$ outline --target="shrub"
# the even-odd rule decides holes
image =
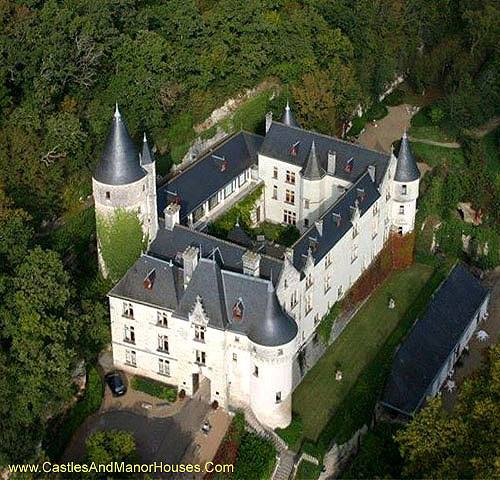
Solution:
[[[264,480],[270,478],[272,474],[276,460],[276,452],[275,448],[270,440],[264,439],[252,432],[245,432],[242,437],[237,457],[233,478],[237,480],[260,479]]]
[[[396,106],[400,105],[405,102],[404,101],[405,93],[403,90],[399,89],[394,89],[390,94],[386,96],[383,102],[386,106]]]
[[[51,460],[59,460],[74,433],[77,430],[87,417],[96,412],[100,407],[104,392],[103,383],[95,367],[91,367],[88,372],[85,392],[82,398],[75,404],[71,410],[61,417],[56,420],[48,428],[44,442],[47,453]]]
[[[321,466],[304,460],[302,460],[299,465],[295,476],[295,480],[314,480],[318,478],[321,472]]]
[[[289,426],[283,429],[277,428],[275,431],[288,445],[291,449],[297,452],[300,450],[302,440],[303,436],[303,422],[301,417],[297,414],[293,414],[291,422]]]
[[[327,345],[329,341],[333,325],[337,317],[340,313],[342,309],[340,302],[336,302],[326,315],[322,319],[317,329],[317,333],[318,333],[323,343]]]
[[[177,388],[173,386],[167,386],[157,382],[145,378],[139,377],[134,377],[131,382],[131,385],[134,390],[140,391],[149,395],[172,402],[174,402],[177,398]]]

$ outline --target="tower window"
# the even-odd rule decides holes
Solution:
[[[399,214],[402,215],[404,214],[404,205],[400,205],[399,208]]]
[[[259,370],[258,366],[255,365],[254,368],[254,376],[257,377],[259,376]]]
[[[281,403],[281,391],[277,392],[276,393],[275,398],[275,402],[277,403]]]
[[[407,185],[402,185],[402,195],[407,195]]]
[[[111,198],[110,191],[106,191],[105,194],[105,198],[108,200]]]
[[[273,178],[276,179],[278,178],[278,169],[277,167],[273,167]]]

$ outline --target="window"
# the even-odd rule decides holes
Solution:
[[[378,232],[378,223],[377,218],[375,218],[373,219],[372,232],[372,239],[373,239],[377,236]]]
[[[295,173],[290,171],[286,171],[286,183],[287,183],[295,185]]]
[[[233,320],[239,321],[242,319],[244,310],[244,306],[242,300],[240,299],[242,298],[238,299],[234,306],[233,305],[232,312]]]
[[[158,338],[158,350],[165,353],[169,353],[169,346],[168,337],[164,335],[159,335]]]
[[[247,180],[245,174],[246,173],[242,173],[239,177],[238,184],[239,182],[239,187],[240,187],[245,184]]]
[[[128,350],[128,348],[125,353],[126,353],[126,357],[125,361],[127,365],[135,367],[137,366],[136,357],[136,352],[132,350]]]
[[[279,355],[277,356],[282,356],[283,354],[283,349],[279,349],[277,354]]]
[[[401,237],[403,234],[403,227],[398,227],[398,233]]]
[[[402,195],[407,195],[407,185],[402,185]]]
[[[236,343],[239,343],[240,339],[239,337],[235,337],[235,339],[234,339]]]
[[[168,314],[165,312],[158,311],[157,314],[157,325],[160,326],[164,327],[168,327]]]
[[[130,303],[124,302],[123,307],[123,316],[128,318],[132,319],[134,318],[134,314],[133,305]]]
[[[359,232],[359,227],[357,223],[354,223],[352,229],[352,237],[353,239],[356,238]]]
[[[224,189],[224,198],[226,198],[230,196],[233,192],[234,190],[233,183],[229,183]]]
[[[162,359],[158,359],[158,374],[166,376],[170,376],[170,363],[168,360]]]
[[[216,207],[219,203],[219,198],[218,194],[214,194],[209,200],[209,210],[211,210]]]
[[[331,252],[330,252],[326,255],[325,260],[325,269],[329,267],[331,265],[332,261],[331,256]]]
[[[331,276],[328,272],[325,276],[324,281],[324,293],[326,293],[330,290],[331,286]]]
[[[277,179],[278,177],[278,169],[277,167],[273,167],[273,179]]]
[[[298,302],[297,295],[297,291],[294,291],[291,296],[290,305],[290,309],[292,309],[296,306]]]
[[[281,401],[281,392],[279,391],[280,392],[276,392],[275,397],[275,401],[276,403],[280,403]]]
[[[340,299],[342,297],[343,293],[343,288],[341,284],[338,288],[337,297],[337,299]]]
[[[400,215],[404,215],[404,205],[400,205],[399,208],[399,213]]]
[[[315,313],[314,320],[314,325],[316,326],[320,321],[320,317],[318,313],[316,315]]]
[[[205,334],[206,328],[205,326],[195,325],[195,333],[194,338],[196,341],[203,342],[205,341]]]
[[[130,343],[135,344],[135,330],[133,326],[127,326],[126,324],[125,328],[124,341]]]
[[[379,204],[377,201],[374,205],[373,210],[373,216],[377,216],[379,212]]]
[[[234,353],[232,355],[232,359],[235,363],[237,360],[237,355],[238,354]]]
[[[106,191],[105,193],[105,197],[108,201],[110,199],[111,195],[110,196],[110,191]]]
[[[276,200],[277,200],[278,196],[278,187],[275,185],[274,184],[273,189],[272,198]]]
[[[288,210],[284,210],[284,223],[291,225],[296,225],[296,213]]]
[[[310,200],[308,199],[304,199],[304,209],[309,209],[310,207]]]
[[[304,228],[309,228],[309,219],[305,218],[303,222],[304,224]]]
[[[254,373],[253,371],[254,376],[258,377],[259,375],[259,370],[258,366],[254,365]]]
[[[352,263],[357,260],[358,256],[358,245],[354,244],[352,248],[351,257],[351,263]]]
[[[313,307],[312,302],[312,296],[313,295],[309,294],[305,296],[305,315],[308,315],[311,311]]]
[[[295,194],[293,190],[288,190],[287,188],[285,196],[285,202],[290,204],[294,205],[295,201]]]
[[[313,284],[313,280],[312,273],[309,273],[306,277],[306,290],[310,288]]]
[[[201,365],[206,365],[206,352],[202,351],[196,350],[196,363],[200,364]]]

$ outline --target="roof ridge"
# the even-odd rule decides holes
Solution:
[[[300,130],[308,133],[332,140],[334,140],[342,143],[348,145],[372,152],[389,157],[390,157],[390,154],[369,148],[357,143],[353,143],[340,138],[318,132],[300,127],[290,126],[276,120],[273,120],[272,122],[284,127],[291,128],[296,130]]]

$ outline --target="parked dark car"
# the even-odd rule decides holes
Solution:
[[[125,383],[122,376],[119,372],[110,372],[105,376],[105,380],[111,391],[114,396],[121,396],[125,394],[127,390]]]

